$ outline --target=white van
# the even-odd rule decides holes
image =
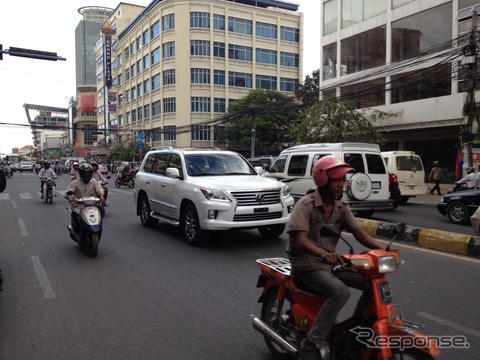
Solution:
[[[407,151],[400,150],[396,151],[381,152],[384,158],[389,172],[394,174],[397,176],[400,190],[401,203],[406,203],[410,197],[413,197],[426,194],[427,188],[425,181],[425,172],[421,158],[414,151]]]
[[[389,184],[389,176],[378,145],[366,143],[319,143],[299,145],[289,148],[281,152],[268,171],[263,176],[275,178],[284,182],[289,185],[293,197],[297,200],[315,187],[312,175],[313,166],[318,159],[326,155],[334,155],[345,160],[351,166],[355,169],[355,173],[347,175],[347,182],[345,186],[343,198],[350,206],[359,216],[371,216],[376,210],[389,210],[394,209],[394,202],[390,199]]]

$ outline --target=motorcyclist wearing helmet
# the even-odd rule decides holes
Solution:
[[[461,179],[455,182],[456,186],[454,187],[453,191],[456,191],[464,186],[468,189],[470,189],[474,187],[474,182],[476,174],[475,173],[473,167],[468,167],[467,170],[467,175]]]
[[[99,182],[93,179],[93,169],[91,165],[87,163],[82,163],[79,167],[79,174],[80,178],[71,181],[67,187],[66,192],[65,198],[71,203],[74,208],[78,208],[76,205],[75,201],[80,198],[85,197],[96,197],[100,198],[101,204],[105,203],[104,192],[102,187]],[[100,207],[101,214],[104,215],[104,211],[103,207]]]
[[[338,157],[329,155],[320,158],[313,167],[313,178],[317,187],[315,191],[304,196],[294,206],[287,228],[289,239],[287,251],[291,264],[292,276],[299,282],[303,283],[317,292],[329,296],[321,308],[307,336],[300,344],[301,351],[317,358],[328,358],[329,348],[326,337],[338,314],[350,297],[349,286],[364,291],[367,284],[359,273],[342,270],[332,272],[332,266],[337,265],[343,265],[343,260],[340,254],[336,253],[336,247],[339,237],[325,237],[320,234],[320,228],[326,224],[338,224],[341,230],[345,230],[349,232],[363,245],[371,249],[383,249],[373,237],[360,228],[347,203],[341,201],[346,181],[346,174],[355,170]],[[356,309],[361,309],[366,299],[363,295]]]
[[[39,170],[38,176],[41,181],[41,199],[43,199],[43,189],[47,178],[49,177],[53,180],[57,178],[55,172],[51,167],[49,162],[45,161],[43,165],[43,168]]]
[[[77,162],[73,162],[71,171],[70,176],[71,174],[71,180],[74,180],[79,178],[80,177],[79,170],[79,163]]]
[[[105,200],[107,199],[108,195],[108,189],[102,185],[104,184],[108,184],[108,182],[104,176],[99,170],[98,172],[98,167],[99,167],[97,162],[92,162],[91,165],[92,165],[93,173],[93,179],[97,180],[102,186],[104,193]],[[106,206],[107,206],[107,204],[103,204]]]

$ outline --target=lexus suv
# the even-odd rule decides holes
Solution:
[[[154,149],[147,153],[136,176],[134,194],[137,214],[145,227],[155,227],[158,221],[179,225],[187,244],[198,246],[206,239],[208,231],[257,228],[263,237],[277,237],[282,234],[289,219],[294,203],[289,187],[284,183],[258,175],[254,167],[242,156],[232,151],[209,149]]]

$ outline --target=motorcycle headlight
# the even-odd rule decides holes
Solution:
[[[393,256],[384,256],[379,258],[379,272],[382,273],[388,273],[393,272],[397,270],[399,265],[396,258]]]
[[[217,190],[207,189],[201,188],[200,190],[207,199],[211,201],[218,201],[229,202],[231,201],[229,197],[222,191],[221,190]]]

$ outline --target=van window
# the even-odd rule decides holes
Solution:
[[[422,163],[419,157],[413,156],[397,156],[396,159],[396,169],[400,171],[423,171],[423,168]]]
[[[295,155],[291,157],[288,169],[287,175],[299,176],[303,176],[306,174],[306,170],[308,161],[308,155]]]
[[[283,173],[285,169],[286,162],[287,156],[285,155],[283,156],[279,156],[274,163],[270,168],[269,172],[272,173]]]
[[[321,158],[328,155],[332,155],[330,154],[315,154],[313,158],[313,159],[310,170],[310,176],[314,177],[313,176],[313,168],[316,162]]]
[[[344,155],[344,161],[349,164],[349,165],[355,169],[355,173],[362,172],[360,173],[365,173],[365,168],[362,155],[363,154],[346,153]]]
[[[369,174],[386,174],[386,170],[384,164],[383,159],[381,155],[373,154],[365,154],[366,157]]]

